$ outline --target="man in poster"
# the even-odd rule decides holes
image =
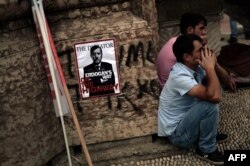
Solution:
[[[84,72],[84,84],[89,93],[89,96],[93,96],[106,94],[110,94],[114,93],[115,78],[111,63],[103,62],[102,61],[102,55],[103,57],[102,49],[99,45],[95,45],[90,48],[90,55],[93,61],[93,63],[83,68]]]

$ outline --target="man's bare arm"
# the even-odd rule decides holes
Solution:
[[[191,96],[193,96],[203,100],[206,100],[211,102],[216,103],[220,102],[221,98],[221,88],[219,80],[215,71],[216,58],[214,53],[208,49],[207,50],[207,46],[203,52],[202,50],[200,65],[205,69],[207,76],[207,86],[205,86],[201,84],[199,84],[193,87],[188,93]]]
[[[229,73],[221,66],[217,63],[216,62],[215,69],[215,70],[218,76],[220,81],[225,85],[229,86],[232,91],[235,92],[236,92],[236,86],[235,82],[231,77]]]

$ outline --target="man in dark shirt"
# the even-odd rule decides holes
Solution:
[[[106,94],[110,94],[114,93],[114,89],[115,81],[114,73],[112,68],[112,64],[106,62],[102,62],[102,57],[103,55],[101,47],[97,45],[95,45],[91,47],[90,52],[91,57],[93,61],[93,63],[85,67],[84,68],[84,84],[87,89],[88,93],[89,91],[89,96],[93,96]]]

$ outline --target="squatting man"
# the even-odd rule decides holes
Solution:
[[[220,83],[215,70],[216,62],[217,62],[216,55],[206,45],[204,46],[200,37],[194,34],[188,34],[179,36],[173,46],[173,51],[176,57],[177,62],[173,66],[168,79],[163,88],[160,97],[158,115],[158,136],[167,136],[171,143],[182,148],[188,148],[193,144],[197,145],[195,153],[198,157],[216,165],[222,165],[224,160],[222,153],[217,150],[216,142],[217,128],[219,116],[219,111],[218,104],[221,100],[222,96]],[[205,79],[206,84],[203,83]]]

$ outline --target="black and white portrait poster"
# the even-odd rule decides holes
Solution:
[[[76,58],[76,62],[78,73],[80,92],[82,98],[85,98],[101,96],[116,94],[120,93],[120,86],[119,75],[117,67],[117,62],[115,48],[115,43],[113,39],[109,39],[107,40],[103,40],[80,43],[74,44],[75,54]]]

